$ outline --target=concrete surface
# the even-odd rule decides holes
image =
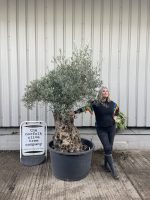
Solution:
[[[0,151],[0,200],[150,200],[150,151],[114,151],[114,159],[119,172],[120,178],[119,180],[114,180],[110,173],[106,172],[102,169],[101,165],[103,161],[103,155],[102,151],[95,151],[93,154],[92,166],[90,171],[87,177],[79,181],[72,182],[62,181],[55,178],[52,173],[51,167],[51,163],[49,159],[44,163],[40,165],[30,167],[22,165],[19,160],[19,151]]]
[[[138,150],[150,150],[150,129],[138,128],[130,128],[126,130],[125,131],[117,133],[115,138],[114,145],[114,149],[121,150],[133,150],[131,149]],[[1,128],[0,131],[0,150],[18,150],[20,149],[20,145],[19,128]],[[95,128],[80,128],[81,137],[86,138],[93,141],[95,145],[95,150],[102,148],[101,144],[96,134],[96,132]],[[54,133],[54,129],[53,128],[49,128],[48,131],[48,141],[50,141],[51,140]]]

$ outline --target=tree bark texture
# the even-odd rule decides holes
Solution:
[[[55,130],[55,134],[53,140],[54,144],[54,148],[60,150],[58,151],[67,152],[74,152],[83,151],[84,149],[83,145],[82,144],[80,136],[79,131],[74,125],[74,116],[71,116],[68,114],[67,118],[63,119],[63,118],[61,114],[62,113],[54,112]]]

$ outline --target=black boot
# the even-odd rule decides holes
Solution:
[[[106,172],[111,172],[111,170],[107,161],[106,156],[104,158],[104,165],[102,166],[103,168]]]
[[[109,155],[105,155],[105,158],[109,165],[112,175],[114,179],[119,179],[119,176],[114,166],[114,164],[113,159],[111,154]]]

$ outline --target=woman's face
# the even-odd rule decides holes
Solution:
[[[109,92],[107,88],[104,88],[102,91],[102,96],[103,98],[107,98],[109,96]]]

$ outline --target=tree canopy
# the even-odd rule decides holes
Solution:
[[[87,45],[85,48],[77,49],[72,53],[72,57],[68,58],[63,56],[61,50],[59,55],[52,60],[55,64],[55,68],[39,79],[31,81],[29,85],[27,85],[25,89],[25,93],[23,99],[25,106],[31,109],[36,102],[41,102],[49,104],[50,108],[54,111],[61,113],[67,112],[72,109],[74,105],[83,100],[84,97],[87,101],[91,98],[95,97],[96,93],[96,89],[101,86],[100,67],[99,65],[93,67],[92,60],[92,52]]]

